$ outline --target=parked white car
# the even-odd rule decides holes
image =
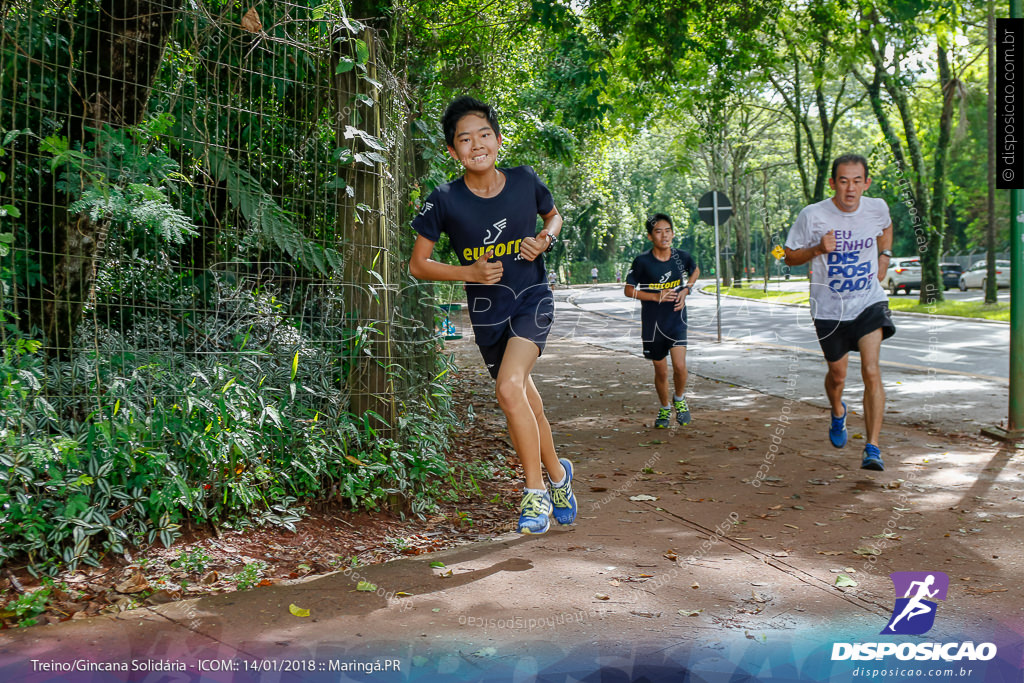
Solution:
[[[987,276],[987,260],[982,260],[974,263],[971,268],[961,274],[959,281],[959,289],[964,292],[970,288],[978,288],[985,289]],[[996,283],[997,287],[1008,288],[1010,285],[1010,261],[1006,260],[995,260],[996,272]]]
[[[921,289],[921,270],[919,257],[898,257],[890,260],[890,264],[881,282],[883,288],[889,291],[891,295],[895,296],[901,291],[909,295],[913,289]]]

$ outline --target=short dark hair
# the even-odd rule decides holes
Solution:
[[[831,177],[834,181],[835,180],[838,167],[843,164],[858,163],[862,165],[864,169],[865,180],[869,177],[868,162],[864,156],[856,154],[845,154],[835,159],[832,164]]]
[[[500,128],[494,108],[487,104],[470,96],[463,95],[457,98],[448,105],[442,117],[442,126],[447,146],[453,146],[456,127],[459,120],[468,114],[477,114],[486,118],[496,135],[500,135]]]
[[[672,219],[667,214],[661,213],[654,213],[649,217],[645,223],[646,230],[649,235],[653,232],[656,223],[663,220],[669,223],[670,227],[674,232],[674,227]]]

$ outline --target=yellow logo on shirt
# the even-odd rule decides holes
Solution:
[[[500,258],[504,256],[519,253],[522,240],[522,238],[501,243],[473,248],[468,247],[463,250],[462,254],[464,261],[476,261],[483,257],[484,253],[490,250],[494,258]]]
[[[659,290],[670,289],[680,286],[682,282],[681,278],[676,280],[663,283],[649,283],[646,287],[646,289],[651,291],[655,290]]]

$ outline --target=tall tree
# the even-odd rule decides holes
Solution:
[[[822,2],[782,12],[776,22],[767,28],[766,47],[765,75],[783,101],[784,109],[792,123],[793,157],[801,178],[805,203],[814,203],[824,198],[830,172],[837,127],[847,114],[861,104],[867,93],[854,96],[847,90],[851,76],[848,63],[850,46],[844,44],[848,17],[838,2]]]

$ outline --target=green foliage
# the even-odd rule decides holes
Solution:
[[[185,237],[198,235],[190,217],[170,204],[161,191],[148,185],[132,184],[123,189],[116,187],[105,190],[93,187],[84,190],[81,199],[71,204],[69,210],[75,213],[85,212],[93,222],[110,221],[122,223],[130,230],[137,229],[143,232],[152,232],[166,242],[179,245],[185,243]]]
[[[37,621],[35,617],[45,612],[50,601],[53,585],[51,583],[39,589],[21,594],[6,605],[4,612],[17,620],[17,627],[26,627],[36,625]]]
[[[236,574],[228,579],[234,582],[239,590],[248,590],[254,587],[260,582],[268,568],[267,563],[260,561],[248,563]]]
[[[362,353],[362,338],[355,330],[335,329],[337,347],[323,348],[288,324],[288,311],[271,291],[217,280],[212,283],[215,298],[231,311],[229,326],[217,315],[193,323],[190,334],[201,349],[227,344],[231,353],[190,356],[191,360],[166,354],[162,349],[177,338],[156,319],[139,318],[128,335],[97,327],[92,333],[102,340],[98,352],[81,356],[73,367],[54,366],[48,375],[36,353],[39,343],[18,339],[4,347],[0,372],[0,398],[6,407],[0,433],[0,562],[25,553],[33,571],[49,572],[63,565],[96,564],[105,553],[122,554],[129,545],[160,543],[171,546],[184,522],[242,527],[267,524],[292,529],[302,514],[301,502],[332,497],[356,507],[377,509],[394,493],[406,498],[414,515],[432,508],[438,479],[446,473],[447,433],[436,426],[453,423],[449,391],[438,375],[408,401],[396,427],[397,439],[381,438],[372,415],[353,416],[345,410],[344,394],[338,389],[347,374],[347,360]],[[44,385],[57,396],[47,400]],[[85,422],[69,417],[87,413]],[[160,276],[150,273],[158,290]]]
[[[178,558],[169,564],[182,570],[190,574],[202,574],[207,568],[211,560],[209,554],[201,547],[196,547],[191,549],[180,549]]]

